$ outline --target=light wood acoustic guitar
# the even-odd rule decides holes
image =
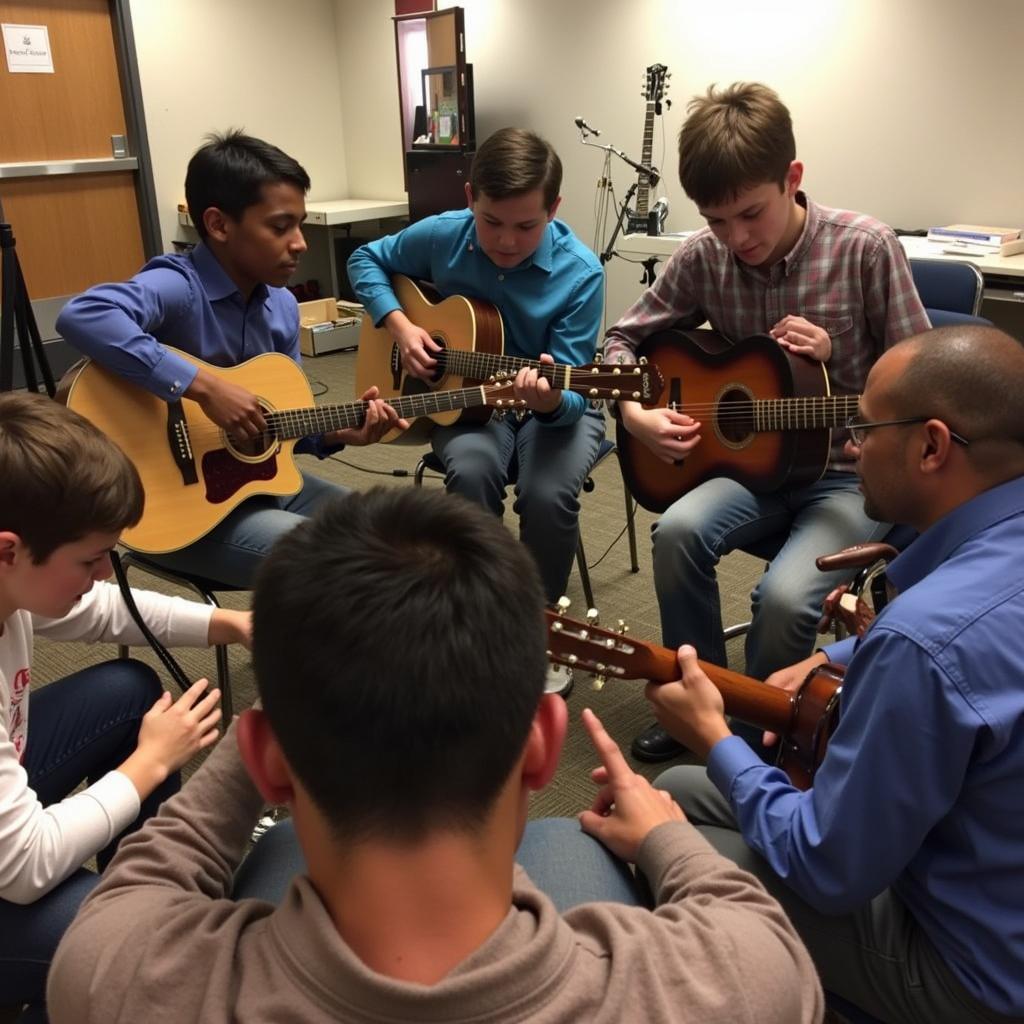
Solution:
[[[292,450],[301,437],[362,425],[368,404],[362,401],[316,406],[308,381],[298,364],[281,353],[262,354],[234,368],[219,368],[175,349],[170,349],[185,360],[258,395],[269,430],[253,439],[236,440],[207,418],[200,406],[189,398],[171,404],[91,361],[71,370],[61,385],[66,404],[96,424],[122,448],[137,467],[145,489],[145,510],[141,522],[123,533],[124,544],[143,553],[166,553],[186,546],[206,534],[246,498],[256,495],[287,495],[296,493],[303,484]],[[522,409],[510,379],[499,377],[472,387],[412,394],[390,401],[400,416],[409,419],[472,408],[504,411]],[[597,364],[574,369],[560,385],[601,399],[620,391],[623,376]],[[652,389],[653,368],[645,367],[642,377]]]
[[[841,428],[858,409],[858,395],[832,395],[823,364],[785,350],[769,335],[755,335],[732,346],[713,330],[661,331],[643,340],[637,355],[659,367],[665,384],[659,405],[691,416],[702,424],[700,443],[680,462],[670,465],[658,459],[650,449],[619,424],[616,438],[626,484],[642,508],[661,513],[683,494],[712,477],[727,476],[759,494],[810,483],[822,476],[829,460],[832,429]]]
[[[777,764],[799,790],[808,790],[839,717],[839,700],[843,687],[843,665],[821,665],[814,668],[794,694],[706,662],[698,663],[722,694],[726,714],[779,734]],[[622,623],[617,632],[601,629],[595,622],[579,623],[550,608],[546,612],[548,627],[548,656],[555,662],[593,673],[597,690],[609,679],[649,679],[656,683],[672,683],[681,677],[675,651],[633,639]]]
[[[726,714],[779,734],[777,763],[797,788],[808,789],[827,749],[827,744],[837,722],[844,668],[830,663],[814,667],[797,692],[793,694],[702,660],[699,664],[722,694]],[[596,689],[610,678],[651,680],[663,684],[681,678],[675,651],[633,639],[621,624],[618,632],[600,628],[593,622],[582,623],[565,617],[560,611],[546,610],[549,659],[595,674]]]
[[[397,274],[392,279],[392,286],[406,316],[425,331],[441,346],[434,378],[428,383],[403,371],[398,345],[385,327],[375,328],[368,316],[363,319],[356,363],[356,387],[359,394],[376,385],[385,400],[478,383],[499,375],[514,376],[522,367],[533,367],[557,389],[580,390],[572,385],[580,368],[503,355],[504,329],[500,313],[491,303],[459,295],[441,299],[433,288]],[[648,365],[605,367],[605,372],[619,375],[619,384],[610,394],[600,395],[579,391],[589,397],[629,397],[647,404],[655,403],[661,392],[658,370]],[[385,442],[424,444],[433,426],[487,422],[490,410],[460,409],[432,413],[406,431],[391,431],[381,439]]]

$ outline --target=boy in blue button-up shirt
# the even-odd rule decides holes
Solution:
[[[375,324],[385,326],[397,341],[406,372],[430,381],[440,347],[403,312],[390,282],[394,273],[431,281],[443,296],[463,294],[495,304],[504,321],[506,356],[580,366],[593,360],[603,304],[603,272],[598,260],[555,215],[560,201],[561,162],[551,146],[532,132],[508,127],[491,135],[476,153],[466,191],[469,209],[426,218],[395,235],[364,245],[351,256],[348,267],[354,290]],[[530,410],[524,419],[510,417],[481,426],[438,427],[432,434],[433,449],[445,465],[447,491],[464,495],[501,516],[507,482],[516,479],[515,511],[520,515],[520,535],[537,560],[549,602],[564,593],[578,539],[578,494],[596,457],[604,431],[603,415],[589,407],[583,396],[554,389],[532,369],[522,369],[516,379],[516,392]]]
[[[71,345],[132,383],[170,402],[186,397],[196,401],[212,421],[235,436],[250,437],[267,428],[259,401],[251,392],[184,359],[164,347],[173,346],[218,367],[232,367],[263,353],[280,352],[299,362],[299,319],[296,298],[284,288],[306,247],[301,230],[310,178],[298,162],[272,145],[236,131],[213,137],[189,160],[185,184],[186,200],[201,241],[189,255],[158,255],[128,282],[99,285],[70,300],[58,319],[56,328]],[[257,497],[247,499],[200,541],[158,559],[171,569],[200,575],[231,586],[248,587],[262,558],[277,539],[324,500],[345,490],[306,473],[302,490],[289,498]],[[370,444],[399,422],[391,407],[378,400],[371,402],[364,425],[301,440],[295,449],[323,456],[345,444]],[[377,399],[373,389],[362,398]]]

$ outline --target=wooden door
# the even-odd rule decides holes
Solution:
[[[5,220],[11,224],[29,295],[35,304],[44,338],[48,336],[46,328],[66,298],[97,282],[131,277],[145,260],[139,197],[139,148],[145,149],[145,138],[130,130],[124,99],[130,95],[123,79],[125,41],[116,21],[127,6],[105,0],[0,0],[0,21],[7,24],[47,25],[55,73],[11,73],[5,58],[0,69],[0,106],[5,124],[0,136],[0,200]],[[127,152],[116,160],[110,137],[125,138]],[[40,313],[40,300],[53,300],[53,311]]]

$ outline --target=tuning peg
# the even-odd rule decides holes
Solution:
[[[599,692],[602,690],[607,681],[607,676],[599,673],[593,676],[591,684],[593,690]]]
[[[640,391],[635,391],[631,393],[632,400],[639,401],[642,397]]]
[[[587,610],[585,618],[588,624],[592,626],[597,626],[599,623],[599,613],[598,609],[592,607]]]
[[[621,395],[620,389],[612,389],[611,396],[614,399],[618,399]]]
[[[593,360],[595,364],[599,364],[603,363],[604,358],[603,353],[596,353]]]
[[[588,397],[595,399],[600,398],[600,393],[599,389],[595,388],[588,389]]]
[[[637,363],[641,366],[647,365],[648,361],[646,357],[640,357]]]
[[[556,603],[557,610],[560,615],[564,614],[571,606],[571,601],[567,596],[563,595],[558,600]]]
[[[621,375],[622,371],[621,366],[617,365],[613,367],[612,372],[613,375]]]
[[[629,627],[623,619],[617,619],[616,632],[622,635],[626,635],[629,631]]]

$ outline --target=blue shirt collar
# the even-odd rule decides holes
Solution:
[[[200,242],[191,252],[190,256],[205,291],[212,302],[235,296],[242,298],[237,286],[224,269],[214,254],[204,243]],[[258,284],[250,297],[250,302],[267,304],[269,300],[269,290],[265,284]]]
[[[959,546],[977,534],[1003,520],[1024,513],[1024,477],[1018,477],[983,492],[953,510],[933,525],[889,564],[886,574],[898,591],[905,591],[921,580],[949,558]]]

